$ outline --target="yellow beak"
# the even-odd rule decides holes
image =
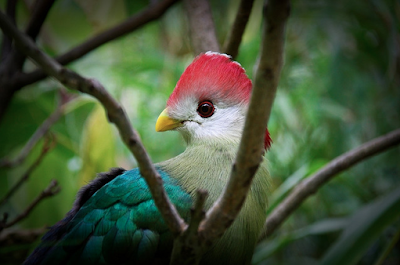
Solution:
[[[155,129],[157,132],[161,132],[171,130],[176,128],[182,126],[180,121],[169,117],[167,112],[167,108],[162,111],[162,112],[159,116],[156,123]]]

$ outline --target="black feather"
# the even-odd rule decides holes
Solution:
[[[83,206],[88,199],[92,197],[92,195],[106,184],[111,181],[118,176],[124,173],[126,170],[122,168],[113,168],[108,172],[103,172],[98,174],[98,176],[87,185],[80,189],[78,193],[77,198],[74,203],[73,207],[71,211],[75,211],[74,215],[82,206]]]

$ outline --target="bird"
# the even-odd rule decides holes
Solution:
[[[205,204],[205,209],[209,209],[222,193],[226,184],[239,147],[252,89],[252,83],[242,66],[228,55],[211,51],[199,54],[183,72],[158,119],[155,126],[156,131],[161,132],[173,130],[180,133],[186,143],[186,148],[180,155],[154,165],[162,178],[165,190],[178,212],[185,221],[190,220],[190,211],[198,189],[207,190],[209,194]],[[42,238],[39,245],[23,263],[27,264],[169,264],[173,243],[173,237],[157,208],[147,185],[138,168],[127,170],[120,168],[114,168],[107,172],[101,173],[91,182],[82,188],[78,193],[72,208],[61,221],[52,226]],[[249,264],[259,236],[264,225],[268,201],[269,181],[270,177],[264,155],[272,141],[266,128],[261,157],[265,161],[259,166],[244,204],[236,219],[219,240],[214,243],[201,259],[200,264]]]

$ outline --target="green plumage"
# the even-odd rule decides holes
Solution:
[[[50,248],[47,252],[44,259],[38,256],[36,260],[28,259],[26,263],[41,264],[86,264],[150,264],[155,257],[168,259],[168,255],[163,257],[166,248],[172,249],[172,238],[166,235],[169,231],[154,202],[145,180],[141,177],[138,168],[125,172],[103,186],[82,206],[69,223],[65,224],[65,234],[58,242],[44,241],[39,248],[56,243],[54,247]],[[163,171],[159,170],[167,193],[182,217],[188,219],[192,201],[189,195],[178,185],[176,180],[172,179]],[[60,228],[58,223],[54,229]]]

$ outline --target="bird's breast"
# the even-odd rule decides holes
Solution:
[[[188,148],[185,152],[178,156],[159,164],[160,168],[165,171],[173,178],[177,180],[184,190],[194,197],[197,189],[204,189],[208,191],[209,195],[206,204],[206,208],[209,209],[222,193],[228,181],[231,169],[236,153],[236,148],[221,146],[203,148],[200,146],[196,148]],[[253,181],[252,187],[243,207],[235,221],[218,242],[211,248],[210,252],[206,254],[204,264],[214,264],[216,258],[219,264],[244,264],[250,259],[265,219],[267,201],[268,179],[268,172],[262,163]]]

